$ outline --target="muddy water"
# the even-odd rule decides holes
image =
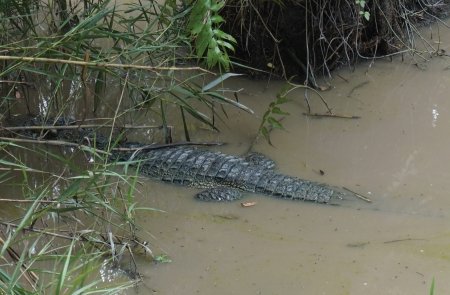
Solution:
[[[245,201],[256,201],[255,207],[243,208],[240,203],[214,204],[195,202],[192,197],[198,190],[167,185],[142,178],[138,199],[139,207],[152,207],[166,212],[141,211],[138,222],[144,230],[140,234],[149,240],[155,254],[168,254],[173,263],[152,265],[145,260],[138,261],[145,282],[136,289],[128,290],[129,294],[312,294],[427,294],[433,277],[436,281],[436,294],[446,294],[450,288],[450,212],[450,167],[450,99],[450,58],[434,56],[429,62],[413,65],[421,58],[391,61],[379,60],[374,64],[361,64],[354,71],[344,70],[334,73],[331,90],[321,93],[336,114],[361,116],[359,119],[321,118],[303,116],[306,108],[301,89],[288,96],[293,100],[281,107],[291,114],[282,121],[286,131],[276,130],[271,134],[273,146],[260,139],[253,149],[267,155],[277,162],[279,170],[289,175],[346,187],[371,199],[372,203],[356,200],[333,206],[279,200],[264,196],[248,194]],[[234,89],[245,89],[238,94],[241,101],[256,111],[254,116],[227,108],[230,119],[220,125],[221,133],[215,134],[197,127],[195,140],[228,142],[219,150],[234,154],[243,154],[248,150],[266,107],[285,84],[280,82],[269,83],[236,79],[225,85]],[[318,98],[310,92],[312,112],[322,113],[326,110]],[[7,215],[10,210],[0,206],[0,215]],[[441,46],[449,52],[449,41]],[[450,33],[441,39],[450,40]]]
[[[371,199],[371,205],[359,200],[338,206],[332,206],[286,201],[250,194],[246,200],[258,202],[254,207],[242,208],[239,203],[213,204],[196,202],[191,197],[199,190],[146,181],[140,188],[140,205],[161,209],[166,213],[143,211],[139,221],[145,229],[156,253],[167,253],[174,262],[150,267],[145,261],[140,262],[145,283],[137,290],[141,294],[151,292],[159,294],[428,294],[432,279],[436,279],[436,290],[439,295],[450,291],[450,194],[450,136],[450,71],[446,70],[450,60],[445,57],[433,57],[425,68],[414,65],[414,61],[378,61],[373,65],[363,64],[353,71],[343,70],[335,73],[332,90],[322,94],[336,114],[357,115],[361,119],[317,118],[304,116],[305,108],[302,89],[291,94],[292,101],[281,107],[292,114],[283,121],[286,131],[275,130],[272,134],[273,147],[260,139],[254,148],[275,160],[283,173],[349,188]],[[236,154],[244,153],[250,144],[265,108],[284,84],[238,80],[231,81],[229,86],[246,89],[240,93],[240,100],[255,110],[257,117],[232,111],[220,134],[206,136],[201,139],[225,141],[230,144],[220,150]],[[323,106],[317,98],[311,95],[312,112],[324,112]]]

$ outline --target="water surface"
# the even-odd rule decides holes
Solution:
[[[375,64],[363,63],[353,71],[346,69],[337,72],[331,82],[333,89],[322,94],[336,114],[361,116],[359,119],[319,118],[302,115],[306,110],[302,89],[290,94],[292,101],[281,107],[291,114],[282,121],[286,129],[272,132],[273,147],[260,139],[253,149],[268,155],[277,162],[279,170],[287,174],[349,188],[371,199],[371,205],[360,200],[339,206],[332,206],[280,200],[264,196],[248,194],[246,201],[257,201],[256,206],[244,208],[238,203],[215,204],[196,202],[191,198],[199,190],[146,181],[140,188],[139,205],[161,209],[167,213],[147,212],[140,214],[139,222],[146,230],[156,253],[168,253],[174,262],[151,267],[145,262],[141,263],[144,282],[138,292],[151,291],[160,294],[428,294],[432,279],[436,279],[436,293],[442,294],[450,290],[450,217],[449,213],[450,203],[450,136],[450,74],[448,57],[433,56],[424,68],[416,66],[414,59],[378,60]],[[221,133],[216,135],[200,132],[197,139],[222,141],[230,144],[219,150],[235,154],[245,153],[252,141],[265,108],[285,84],[278,82],[250,81],[236,78],[227,85],[236,89],[244,88],[238,98],[256,111],[256,116],[231,110],[227,113],[232,119],[221,125]],[[319,99],[310,93],[312,112],[326,112]],[[448,42],[441,45],[448,49]]]

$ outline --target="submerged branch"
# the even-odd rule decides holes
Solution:
[[[26,231],[43,234],[49,236],[68,240],[75,241],[89,242],[95,244],[99,244],[105,246],[110,246],[111,239],[106,237],[109,235],[93,230],[67,231],[69,230],[58,230],[59,233],[49,231],[45,229],[33,227],[22,227],[21,230]],[[123,236],[117,235],[112,236],[114,246],[120,245],[129,247],[133,245],[143,247],[146,253],[152,255],[152,251],[148,247],[148,241],[140,241],[137,237],[129,238]],[[7,227],[19,228],[19,225],[14,223],[8,222],[0,222],[0,225]],[[93,237],[92,234],[98,235],[97,237]]]
[[[360,116],[352,115],[342,115],[331,113],[303,113],[303,115],[313,117],[331,117],[335,118],[352,119],[358,119],[362,118]]]
[[[176,142],[178,143],[160,144],[151,144],[142,146],[132,147],[119,147],[109,149],[112,151],[128,151],[145,150],[158,149],[167,147],[186,146],[220,146],[225,144],[221,142]],[[26,143],[32,143],[52,145],[59,146],[64,146],[90,149],[106,155],[110,155],[111,154],[103,150],[81,144],[59,140],[46,140],[24,139],[12,138],[4,137],[0,137],[0,141],[4,141]]]
[[[92,147],[81,144],[63,141],[57,140],[44,140],[24,139],[12,138],[4,137],[0,137],[0,141],[14,142],[25,143],[34,143],[51,145],[60,146],[65,146],[81,148],[88,149],[92,150],[94,148]],[[109,153],[102,150],[96,149],[95,149],[97,152],[108,155]]]

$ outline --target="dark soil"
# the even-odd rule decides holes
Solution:
[[[352,0],[338,0],[334,1],[320,0],[285,0],[281,6],[277,1],[251,1],[231,0],[222,12],[227,22],[225,30],[237,38],[239,42],[235,56],[237,62],[265,71],[245,70],[249,75],[256,77],[266,74],[271,74],[286,78],[296,76],[304,80],[308,73],[309,84],[314,84],[314,75],[329,75],[330,71],[344,65],[351,65],[361,59],[389,55],[407,48],[413,49],[412,33],[416,27],[447,16],[449,9],[448,0],[402,0],[368,0],[364,10]],[[360,14],[363,10],[371,13],[368,21]]]

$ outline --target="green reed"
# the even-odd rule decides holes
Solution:
[[[142,1],[138,3],[118,4],[114,1],[81,1],[68,5],[63,2],[5,0],[0,5],[0,86],[0,108],[9,111],[16,105],[25,101],[28,110],[32,112],[36,94],[45,97],[47,112],[66,114],[75,108],[83,108],[83,112],[91,116],[109,115],[120,108],[119,116],[125,118],[131,111],[146,110],[145,116],[162,123],[168,119],[160,106],[173,105],[182,110],[181,114],[191,114],[191,119],[198,120],[215,130],[214,118],[217,114],[216,107],[227,105],[248,110],[243,106],[212,91],[203,91],[198,83],[206,79],[210,80],[215,74],[195,65],[198,59],[203,59],[203,53],[193,54],[190,46],[192,38],[202,39],[191,32],[191,27],[203,23],[208,14],[188,18],[191,10],[188,6],[177,5],[176,1]],[[208,54],[205,59],[210,67],[218,63],[223,67],[228,63],[224,56]],[[110,97],[115,88],[115,97],[121,93],[120,107]],[[215,37],[220,44],[231,45]],[[107,111],[98,109],[106,104]],[[229,37],[215,30],[220,36]]]
[[[152,251],[145,241],[138,238],[135,217],[136,211],[141,209],[154,210],[150,208],[141,208],[136,206],[134,199],[137,175],[123,175],[116,166],[107,159],[87,151],[75,153],[68,158],[61,157],[59,153],[47,148],[33,146],[33,151],[29,148],[4,143],[2,149],[3,158],[0,162],[2,168],[2,188],[8,183],[24,186],[23,190],[7,199],[1,197],[0,204],[18,209],[19,214],[0,217],[0,294],[70,294],[113,293],[136,284],[139,280],[139,275],[131,257],[138,255],[152,256]],[[107,282],[99,276],[99,271],[103,263],[111,263],[120,275],[118,279]],[[24,155],[41,159],[31,165],[27,165],[18,160]],[[80,157],[91,157],[90,164],[80,167]],[[66,167],[57,172],[55,167]],[[120,268],[127,268],[126,272]],[[123,165],[130,164],[124,161]]]
[[[252,113],[249,108],[213,89],[234,74],[216,75],[195,64],[204,58],[210,66],[217,65],[226,69],[226,48],[230,49],[232,38],[219,31],[215,31],[214,40],[221,49],[223,56],[205,48],[204,41],[199,45],[203,52],[194,54],[190,45],[199,27],[194,22],[203,22],[211,10],[216,14],[221,7],[214,7],[190,18],[191,8],[172,1],[156,1],[150,0],[119,4],[114,1],[87,0],[83,1],[6,0],[0,2],[0,117],[12,117],[19,113],[51,117],[78,116],[83,121],[90,118],[109,118],[99,126],[107,130],[107,149],[102,151],[95,150],[95,142],[88,146],[78,145],[73,153],[68,147],[63,152],[37,144],[17,144],[6,138],[0,139],[0,186],[13,187],[13,194],[7,198],[0,196],[0,205],[19,211],[11,216],[0,216],[0,294],[63,294],[116,293],[135,284],[140,278],[134,262],[134,255],[153,256],[151,249],[137,234],[136,211],[157,209],[138,207],[134,199],[138,175],[128,173],[128,162],[116,163],[108,159],[108,152],[118,141],[116,126],[120,123],[150,122],[154,125],[160,124],[165,133],[178,115],[182,120],[185,138],[189,140],[188,120],[194,120],[216,130],[215,119],[225,113],[224,106],[231,106]],[[128,269],[119,280],[105,282],[97,275],[105,261],[122,271],[124,261],[128,261]],[[220,26],[221,20],[216,18],[213,25]],[[220,58],[215,64],[210,58]]]

